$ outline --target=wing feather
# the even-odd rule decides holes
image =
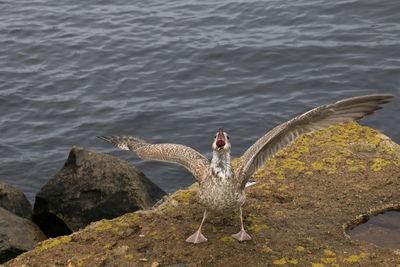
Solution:
[[[390,102],[391,95],[367,95],[342,100],[315,108],[288,121],[274,128],[258,140],[243,154],[236,170],[236,177],[245,185],[250,176],[261,167],[262,167],[265,161],[271,158],[277,153],[285,148],[296,140],[305,133],[309,133],[336,125],[360,119],[372,113],[376,110],[381,109],[380,105]]]
[[[100,138],[111,143],[118,148],[125,150],[129,150],[135,153],[141,158],[145,160],[154,160],[175,163],[183,166],[191,172],[196,179],[200,181],[204,179],[208,172],[210,161],[198,152],[191,148],[183,145],[175,144],[151,144],[139,138],[131,136],[97,136]]]

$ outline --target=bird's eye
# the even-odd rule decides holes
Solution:
[[[227,137],[228,141],[230,138],[228,135]]]
[[[216,135],[213,137],[216,138],[218,136]]]

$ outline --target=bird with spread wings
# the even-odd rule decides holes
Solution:
[[[245,186],[250,177],[269,159],[292,143],[304,134],[352,121],[359,120],[377,110],[382,108],[380,105],[390,102],[392,95],[366,95],[346,99],[330,104],[322,105],[296,117],[274,128],[256,141],[240,158],[237,168],[233,170],[230,153],[231,149],[230,136],[221,127],[216,134],[212,143],[213,153],[211,161],[198,152],[187,146],[176,144],[151,144],[142,139],[131,136],[98,136],[123,150],[130,150],[143,159],[169,162],[179,164],[188,169],[199,183],[199,198],[205,209],[201,223],[197,231],[185,240],[195,244],[207,241],[201,231],[209,210],[222,210],[239,208],[239,213],[241,229],[238,233],[231,235],[239,241],[252,240],[243,227],[242,205],[245,201]]]

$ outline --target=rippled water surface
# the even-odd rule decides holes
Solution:
[[[233,156],[238,156],[260,136],[268,130],[298,114],[316,106],[352,96],[375,93],[389,93],[400,97],[400,3],[398,0],[340,1],[307,0],[289,1],[198,1],[122,0],[112,1],[90,0],[84,1],[12,0],[0,1],[0,181],[9,183],[24,191],[32,202],[37,191],[62,167],[72,146],[77,145],[93,151],[108,153],[125,159],[141,168],[153,181],[169,193],[193,183],[193,178],[182,167],[161,163],[140,161],[133,153],[119,151],[94,136],[99,135],[136,135],[152,142],[172,142],[190,145],[210,158],[212,137],[221,125],[232,136]],[[363,124],[379,129],[396,141],[400,142],[400,98],[365,120]]]

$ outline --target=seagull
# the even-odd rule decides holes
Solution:
[[[204,208],[203,216],[199,227],[196,232],[187,238],[186,242],[197,244],[209,240],[203,235],[201,230],[209,211],[219,211],[239,209],[240,225],[240,231],[232,236],[240,242],[252,239],[245,230],[243,223],[242,206],[246,200],[245,190],[246,184],[249,179],[258,169],[262,167],[265,161],[273,157],[277,153],[284,149],[304,134],[352,121],[359,120],[377,110],[382,108],[380,105],[390,102],[392,95],[366,95],[341,100],[331,104],[322,105],[277,126],[268,132],[247,149],[244,154],[240,157],[237,168],[233,169],[230,156],[231,146],[230,136],[221,127],[214,137],[212,144],[213,153],[211,161],[195,150],[187,146],[176,144],[151,144],[140,138],[131,136],[97,136],[123,150],[130,150],[145,160],[153,160],[173,163],[181,165],[188,169],[199,183],[199,199]]]

